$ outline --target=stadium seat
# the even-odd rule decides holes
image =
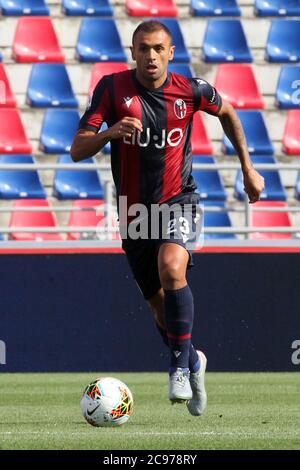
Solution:
[[[300,66],[285,66],[282,67],[277,86],[276,95],[276,102],[279,108],[284,109],[300,108],[300,94],[299,90],[300,80]]]
[[[80,116],[77,110],[55,109],[48,109],[45,113],[41,132],[40,143],[40,149],[46,153],[64,153],[70,151],[72,141],[77,131],[80,118]]]
[[[300,20],[295,20],[277,19],[272,21],[268,37],[266,49],[266,57],[269,62],[300,62]]]
[[[18,109],[8,108],[0,108],[0,153],[11,154],[17,153],[28,154],[32,153],[32,147],[28,140]]]
[[[232,225],[230,217],[228,213],[223,211],[218,212],[214,212],[206,210],[206,207],[212,206],[221,208],[225,208],[224,202],[218,201],[211,201],[206,200],[201,202],[203,206],[204,214],[204,239],[224,239],[222,238],[231,239],[237,239],[236,235],[233,233],[206,233],[205,228],[208,227],[231,227]]]
[[[177,73],[183,75],[188,78],[196,77],[195,76],[195,72],[192,66],[188,64],[174,63],[170,62],[168,66],[169,73],[170,72]]]
[[[95,87],[99,81],[104,75],[108,75],[119,72],[129,70],[130,68],[128,64],[123,62],[102,62],[94,64],[92,71],[91,80],[89,90],[89,95],[93,95],[92,94]]]
[[[20,211],[12,212],[9,226],[10,228],[35,227],[47,227],[54,228],[58,226],[56,215],[53,211],[43,212],[26,212],[22,211],[22,207],[32,207],[37,208],[52,207],[47,199],[42,199],[38,200],[26,199],[24,200],[19,200],[14,203],[14,208],[20,208]],[[58,241],[63,240],[62,234],[56,233],[29,232],[13,232],[9,235],[13,240],[24,241],[31,241],[54,240]]]
[[[33,64],[27,92],[27,104],[34,107],[78,107],[78,102],[74,94],[67,70],[64,64]]]
[[[113,9],[111,5],[109,0],[63,0],[62,5],[62,10],[64,14],[71,16],[113,16]]]
[[[252,62],[253,60],[251,52],[247,44],[247,40],[240,20],[230,20],[210,19],[207,24],[207,27],[203,44],[203,57],[206,62]]]
[[[13,93],[4,65],[0,63],[0,107],[15,107],[17,106],[17,102]]]
[[[264,177],[265,181],[265,189],[261,195],[261,200],[286,201],[287,199],[287,194],[283,185],[280,174],[278,170],[265,170],[261,169],[263,170],[259,170],[260,174]],[[240,200],[244,200],[246,196],[244,189],[244,184],[241,170],[239,171],[236,179],[235,190],[235,196]],[[272,156],[267,155],[263,156],[254,155],[251,157],[253,164],[273,164],[277,163],[276,159]]]
[[[252,66],[249,64],[220,64],[218,67],[215,85],[216,88],[223,98],[229,101],[235,108],[244,109],[263,109],[265,105],[256,80]]]
[[[127,14],[131,16],[144,17],[150,17],[148,16],[157,17],[174,17],[178,16],[178,9],[176,6],[175,0],[126,0],[125,5],[126,10]]]
[[[200,195],[202,200],[206,200],[225,201],[227,198],[227,194],[222,180],[219,171],[216,169],[214,169],[215,159],[211,156],[205,156],[203,155],[198,158],[194,156],[193,161],[195,163],[208,163],[212,165],[212,170],[199,170],[193,169],[192,174],[197,185],[197,191]]]
[[[241,11],[238,4],[237,0],[191,0],[190,8],[192,16],[241,16]]]
[[[36,170],[0,170],[0,199],[21,199],[25,198],[38,199],[46,198],[47,196],[46,192],[43,186],[38,173]],[[0,164],[13,164],[24,163],[29,165],[35,163],[34,158],[30,155],[0,155]]]
[[[102,207],[105,202],[101,199],[87,199],[83,200],[78,200],[74,201],[73,206],[82,208],[86,210],[78,211],[71,211],[69,220],[68,225],[70,227],[96,227],[103,221],[104,217],[104,213]],[[91,238],[95,236],[94,234],[82,232],[69,232],[67,238],[70,240],[75,240]],[[87,210],[86,208],[91,208],[91,210]]]
[[[85,62],[127,62],[127,57],[124,48],[121,43],[121,39],[114,20],[113,19],[91,18],[82,19],[77,46],[77,55],[80,61]]]
[[[103,188],[96,169],[93,169],[93,158],[82,161],[83,164],[87,163],[91,165],[91,170],[57,170],[54,182],[54,196],[61,200],[64,199],[86,199],[88,198],[103,199],[104,195]],[[73,163],[73,162],[69,154],[60,155],[59,163],[66,164]],[[80,166],[80,163],[76,164]]]
[[[300,16],[300,4],[299,0],[255,0],[255,14],[259,16]]]
[[[173,38],[173,42],[175,46],[175,51],[173,61],[173,63],[178,62],[185,63],[189,63],[191,60],[191,56],[185,44],[184,38],[182,32],[179,21],[173,18],[168,18],[159,20],[162,22],[168,27],[172,34]]]
[[[283,212],[271,212],[267,210],[268,208],[279,207],[287,207],[287,203],[278,201],[260,201],[255,203],[252,207],[254,208],[259,207],[265,207],[267,211],[261,212],[255,212],[251,211],[251,226],[259,228],[260,227],[292,227],[293,225],[289,211]],[[250,239],[292,239],[292,233],[267,232],[255,232],[250,234]]]
[[[284,131],[283,140],[283,148],[286,153],[290,155],[300,155],[300,130],[299,126],[300,118],[300,110],[290,110],[288,113],[287,119]]]
[[[101,238],[101,234],[100,230],[105,227],[105,218],[103,208],[104,201],[99,199],[93,200],[89,199],[87,200],[80,200],[74,201],[73,205],[76,207],[80,207],[85,209],[90,208],[94,208],[91,210],[83,210],[79,212],[74,211],[70,212],[69,227],[97,227],[100,229],[98,233],[82,232],[72,232],[68,234],[68,240],[74,240],[92,238]],[[109,234],[106,234],[106,239],[115,240],[119,240],[120,236],[118,231],[113,231]],[[112,227],[116,229],[118,225],[117,220],[113,213],[112,222]]]
[[[262,113],[259,111],[237,111],[238,114],[241,120],[245,133],[248,145],[248,150],[250,154],[265,155],[271,154],[272,156],[274,153],[274,148],[269,136],[268,132]],[[224,136],[223,143],[223,147],[226,153],[232,155],[236,153],[235,149],[229,140],[227,136]]]
[[[212,154],[214,150],[210,139],[207,132],[201,112],[195,112],[193,119],[193,126],[191,142],[192,146],[192,150],[193,154]]]
[[[47,17],[23,17],[18,20],[13,45],[13,56],[17,62],[65,62],[65,57],[59,44],[58,38],[53,26],[52,19]]]
[[[50,16],[50,11],[45,1],[46,0],[0,0],[0,8],[2,15],[11,16]]]

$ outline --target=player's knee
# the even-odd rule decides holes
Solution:
[[[160,267],[160,277],[162,285],[165,289],[171,288],[185,281],[185,273],[182,268],[181,264],[178,260],[174,259],[164,263],[162,263]]]

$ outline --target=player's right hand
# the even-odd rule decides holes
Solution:
[[[117,139],[125,137],[131,137],[135,131],[136,130],[142,132],[143,132],[142,122],[138,119],[133,117],[124,117],[123,119],[119,121],[111,127],[109,128],[110,138],[111,139]]]

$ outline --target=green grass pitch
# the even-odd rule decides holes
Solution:
[[[93,373],[29,374],[1,374],[0,415],[0,449],[69,449],[134,450],[138,449],[155,450],[247,449],[300,449],[300,378],[298,373],[207,373],[208,407],[203,417],[194,417],[190,416],[185,405],[171,405],[167,398],[167,374],[157,373],[114,373]],[[86,423],[81,414],[79,403],[84,387],[97,376],[115,376],[126,383],[134,394],[134,413],[129,422],[122,426],[114,428],[94,428]]]

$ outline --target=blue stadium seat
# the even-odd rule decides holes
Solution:
[[[276,101],[279,108],[284,109],[291,109],[300,107],[300,96],[299,92],[300,78],[300,66],[283,66],[280,74],[277,86],[276,95]]]
[[[2,15],[11,16],[49,16],[50,12],[49,8],[44,0],[0,0],[0,8]]]
[[[232,20],[210,19],[207,24],[207,27],[203,44],[203,57],[206,62],[252,62],[253,58],[250,50],[248,46],[246,36],[241,23],[240,20]]]
[[[177,19],[173,18],[159,18],[159,20],[167,26],[170,30],[173,36],[173,42],[176,47],[175,50],[173,62],[189,63],[191,60],[191,56],[185,44],[185,42],[180,25]]]
[[[64,64],[33,64],[30,78],[27,93],[27,104],[34,107],[78,107],[78,102],[74,94],[67,70]]]
[[[242,123],[245,133],[248,145],[248,150],[250,154],[273,155],[274,153],[274,148],[270,139],[268,132],[262,113],[259,111],[237,111]],[[223,143],[223,147],[226,154],[232,155],[236,153],[234,148],[228,138],[224,135]]]
[[[0,170],[0,199],[21,199],[25,198],[36,199],[43,199],[47,197],[46,191],[43,186],[38,173],[36,170]],[[30,155],[24,155],[17,154],[13,155],[0,155],[0,164],[11,164],[24,163],[29,165],[35,163],[34,158]]]
[[[190,9],[192,15],[197,16],[241,16],[241,11],[237,2],[237,0],[191,0]]]
[[[195,77],[195,72],[192,66],[188,64],[174,63],[170,62],[168,68],[169,71],[183,75],[189,78]]]
[[[278,170],[265,170],[261,169],[263,170],[259,170],[260,174],[265,178],[265,189],[261,195],[261,200],[278,201],[287,201],[287,194],[281,180],[280,174]],[[235,190],[235,196],[240,200],[244,200],[245,196],[243,179],[241,170],[239,171],[236,179]],[[251,158],[254,164],[266,163],[267,164],[273,164],[277,163],[276,159],[272,156],[266,155],[265,156],[253,155]]]
[[[113,9],[111,5],[109,0],[63,0],[62,7],[63,13],[69,16],[113,16]]]
[[[299,0],[255,0],[255,14],[259,16],[300,16],[300,4]]]
[[[46,153],[64,153],[70,151],[72,141],[77,131],[80,118],[80,116],[77,110],[63,109],[48,109],[45,114],[41,132],[40,143],[40,149]]]
[[[102,148],[102,152],[105,154],[110,154],[111,152],[111,146],[110,141]],[[107,130],[108,127],[106,122],[104,122],[101,127],[101,131],[103,131]]]
[[[205,227],[231,227],[232,225],[230,217],[228,212],[211,212],[204,210],[208,206],[213,206],[218,207],[225,208],[225,203],[220,201],[203,201],[204,211],[204,239],[224,239],[222,238],[231,239],[237,239],[236,235],[233,233],[205,233]]]
[[[61,200],[64,199],[103,199],[104,195],[103,188],[96,169],[92,169],[93,165],[93,159],[91,158],[81,162],[91,164],[91,170],[58,170],[56,173],[54,183],[54,196]],[[69,154],[60,155],[59,163],[65,164],[72,163],[72,160]],[[76,164],[80,166],[80,163]]]
[[[300,62],[300,20],[295,20],[277,19],[272,21],[267,41],[266,52],[266,57],[269,62]]]
[[[202,200],[214,200],[223,201],[227,199],[227,194],[223,182],[219,173],[217,169],[214,169],[215,159],[210,156],[198,155],[200,156],[194,155],[198,160],[193,159],[193,163],[208,163],[212,165],[212,170],[198,170],[194,169],[192,173],[193,176],[197,185],[197,191],[200,195]]]
[[[127,62],[127,58],[123,45],[122,47],[120,36],[114,20],[113,19],[91,18],[87,18],[82,20],[77,46],[77,55],[80,61],[85,62]]]

